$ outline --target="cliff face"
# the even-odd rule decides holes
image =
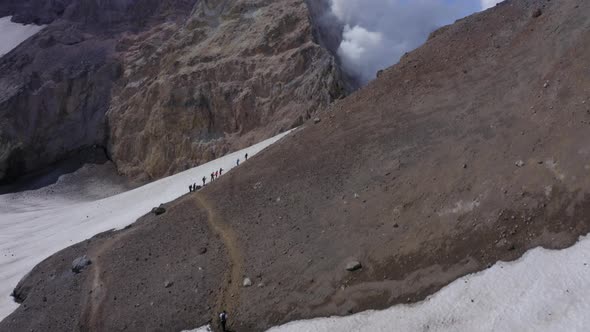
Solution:
[[[332,56],[314,40],[310,14],[303,0],[275,1],[250,1],[200,2],[194,9],[187,21],[180,25],[164,24],[142,34],[130,36],[121,42],[124,76],[118,83],[108,116],[111,136],[109,149],[120,170],[128,175],[155,178],[173,173],[218,157],[232,150],[240,148],[301,124],[313,114],[344,94],[344,87],[340,82],[338,68]]]
[[[343,96],[346,90],[337,65],[329,51],[321,46],[307,6],[303,0],[213,1],[182,0],[142,1],[53,0],[41,3],[35,0],[16,3],[0,0],[0,15],[12,15],[16,22],[50,24],[45,29],[0,59],[0,181],[8,181],[67,157],[79,150],[95,145],[104,146],[121,173],[142,179],[153,179],[191,167],[299,124],[335,99]]]
[[[96,144],[103,144],[104,130],[104,113],[109,104],[112,83],[119,75],[120,67],[111,56],[115,41],[107,39],[102,40],[84,34],[71,25],[59,25],[44,30],[12,52],[0,59],[0,180],[15,178],[24,173],[35,170],[67,156],[78,149]]]

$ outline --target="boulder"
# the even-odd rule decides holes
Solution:
[[[166,210],[163,206],[163,205],[158,206],[160,207],[156,207],[152,209],[152,213],[153,213],[157,216],[165,213],[166,211]]]
[[[347,263],[346,268],[347,271],[354,271],[358,270],[362,268],[362,264],[358,261],[349,261],[351,262]]]
[[[85,255],[75,259],[72,263],[72,272],[76,273],[80,273],[84,268],[92,263],[90,259]]]
[[[243,281],[243,285],[244,287],[248,287],[252,286],[252,282],[250,278],[246,277]]]

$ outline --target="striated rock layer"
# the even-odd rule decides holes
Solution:
[[[103,146],[120,171],[137,179],[152,179],[175,173],[300,124],[314,113],[348,91],[335,61],[313,23],[311,14],[304,0],[212,1],[182,0],[152,1],[103,1],[92,0],[46,1],[42,5],[33,0],[16,3],[0,0],[0,15],[12,15],[17,22],[50,24],[45,29],[0,59],[0,181],[9,181],[70,156],[78,151],[95,145]]]
[[[312,23],[304,1],[228,1],[209,4],[203,1],[196,6],[187,21],[180,26],[173,24],[164,24],[144,33],[127,37],[120,42],[125,75],[118,83],[108,115],[111,137],[109,148],[121,172],[135,176],[144,174],[152,178],[167,175],[215,158],[301,124],[318,110],[344,94],[337,67],[331,54],[314,41]]]

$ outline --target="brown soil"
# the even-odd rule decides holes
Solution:
[[[177,200],[162,217],[146,216],[129,229],[101,236],[63,251],[39,265],[16,289],[25,303],[0,324],[0,330],[13,331],[87,328],[94,330],[177,330],[204,325],[222,308],[228,309],[232,331],[257,331],[295,319],[344,314],[421,299],[464,274],[482,270],[498,260],[514,260],[532,247],[564,248],[590,231],[590,176],[589,124],[590,58],[590,2],[568,0],[553,2],[511,0],[486,12],[464,19],[435,33],[424,47],[412,52],[367,87],[337,104],[316,124],[310,123],[201,191]],[[76,277],[67,271],[72,260],[87,253],[96,263]],[[364,268],[352,273],[344,269],[351,259],[359,260]],[[252,279],[253,287],[241,287],[244,276]],[[532,12],[541,7],[543,15],[533,18]],[[174,280],[173,287],[163,288],[166,279]],[[205,255],[198,255],[201,246],[210,248]]]

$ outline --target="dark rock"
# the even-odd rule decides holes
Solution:
[[[542,11],[541,9],[537,9],[533,11],[532,16],[534,18],[536,18],[542,15]]]
[[[92,263],[90,259],[85,255],[75,259],[72,264],[72,272],[76,273],[80,273],[84,268]]]
[[[166,210],[163,206],[163,205],[158,206],[160,207],[156,207],[152,209],[152,213],[153,213],[157,216],[165,213],[166,211]]]
[[[321,118],[317,117],[319,118],[315,118],[314,121],[314,123],[317,124],[321,122]]]
[[[350,261],[346,266],[346,270],[351,271],[355,271],[361,269],[362,267],[361,263],[357,261]]]
[[[20,282],[17,286],[10,295],[11,295],[16,303],[23,303],[27,297],[32,287],[28,286],[23,286]]]
[[[207,252],[207,248],[206,247],[202,247],[201,249],[200,247],[199,253],[201,254],[205,254]]]
[[[165,281],[164,286],[166,288],[167,288],[171,287],[174,283],[171,281],[167,281],[169,280]]]
[[[496,243],[496,247],[499,248],[500,248],[504,247],[508,245],[508,241],[504,238],[501,239]]]

